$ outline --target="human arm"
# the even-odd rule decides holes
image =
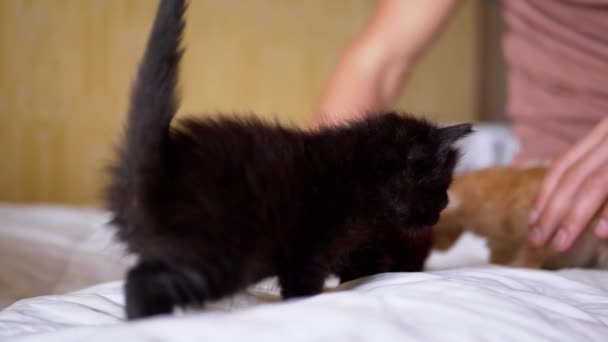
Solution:
[[[450,17],[456,10],[462,0],[435,0],[431,1],[409,0],[380,0],[377,8],[363,31],[353,42],[341,59],[329,79],[313,119],[313,126],[342,123],[358,116],[389,109],[397,100],[409,73],[418,59],[428,48],[446,25]]]

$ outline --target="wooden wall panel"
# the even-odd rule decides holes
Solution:
[[[113,145],[118,142],[127,102],[127,93],[157,5],[153,0],[0,0],[0,201],[98,204],[100,186],[104,180],[103,167],[111,158]],[[329,71],[348,42],[360,29],[374,6],[374,1],[364,0],[203,0],[191,0],[186,37],[187,50],[182,75],[183,112],[216,111],[255,111],[266,117],[276,117],[281,121],[301,125],[308,121]],[[460,12],[445,35],[416,71],[400,105],[445,120],[463,120],[475,117],[476,75],[476,21],[477,1],[469,0]]]

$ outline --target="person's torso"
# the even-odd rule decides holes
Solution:
[[[553,158],[579,139],[604,117],[608,117],[608,0],[503,0],[503,12],[507,26],[503,40],[504,53],[508,68],[508,98],[507,111],[513,122],[515,134],[520,138],[524,154],[528,154],[530,159]]]

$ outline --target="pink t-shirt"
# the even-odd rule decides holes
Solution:
[[[503,0],[503,12],[507,26],[503,42],[504,53],[508,67],[508,91],[507,112],[512,120],[514,133],[520,140],[522,147],[518,160],[552,159],[560,154],[589,131],[603,118],[608,117],[608,0]]]

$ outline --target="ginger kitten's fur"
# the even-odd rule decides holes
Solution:
[[[486,238],[491,255],[489,260],[493,263],[523,267],[553,269],[576,267],[608,268],[608,241],[602,241],[594,235],[593,229],[586,229],[575,243],[567,252],[557,253],[548,243],[544,248],[536,249],[529,245],[527,240],[530,229],[528,219],[533,199],[539,190],[547,169],[543,167],[520,168],[512,167],[494,167],[455,176],[449,191],[450,203],[442,213],[439,223],[434,226],[433,239],[433,247],[440,250],[449,249],[464,230],[469,230],[476,234]],[[593,227],[598,223],[596,216],[589,225]]]

